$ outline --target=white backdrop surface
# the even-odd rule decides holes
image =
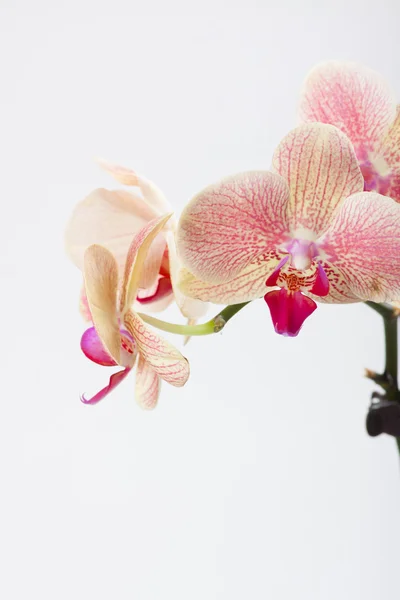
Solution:
[[[145,414],[135,404],[131,377],[97,407],[82,406],[78,393],[97,391],[109,374],[80,355],[79,340],[84,327],[76,308],[81,276],[64,256],[63,230],[74,204],[95,187],[114,187],[92,160],[97,155],[138,170],[162,187],[178,213],[193,193],[222,176],[248,169],[268,168],[275,145],[295,125],[299,86],[314,63],[331,58],[357,60],[377,69],[391,81],[400,98],[399,5],[395,0],[330,2],[252,1],[190,3],[86,0],[67,2],[0,0],[0,88],[2,379],[0,434],[0,506],[1,598],[157,600],[339,600],[399,600],[400,471],[394,440],[368,438],[363,427],[371,386],[362,376],[363,367],[382,368],[383,338],[379,318],[363,305],[318,308],[296,340],[275,336],[264,301],[252,303],[217,336],[192,340],[185,350],[193,368],[190,381],[181,391],[164,384],[158,409]],[[167,316],[178,320],[177,310]]]

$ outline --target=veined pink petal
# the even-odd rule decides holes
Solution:
[[[289,192],[286,182],[278,175],[267,171],[255,171],[238,174],[206,188],[191,200],[182,213],[177,232],[177,242],[178,254],[184,266],[200,279],[212,283],[224,283],[234,278],[258,256],[274,249],[285,240],[288,233],[287,208]]]
[[[148,364],[162,379],[175,386],[179,387],[185,384],[189,376],[189,364],[186,358],[173,346],[159,335],[140,319],[139,315],[129,310],[125,315],[125,325],[137,344],[139,352]]]
[[[160,390],[160,378],[156,373],[149,365],[141,355],[139,359],[136,371],[136,375],[135,398],[138,403],[143,409],[150,410],[154,409],[157,404]]]
[[[208,309],[208,303],[190,297],[184,294],[179,287],[179,274],[181,267],[177,254],[175,240],[173,232],[169,232],[167,235],[167,239],[169,262],[169,266],[170,274],[175,300],[183,316],[184,316],[190,320],[195,320],[205,315]]]
[[[94,325],[105,349],[117,364],[121,364],[120,360],[121,356],[121,339],[117,315],[117,311],[118,269],[117,264],[112,254],[104,247],[97,245],[92,245],[86,250],[84,258],[84,271],[85,285],[88,303]]]
[[[371,300],[379,302],[394,300],[400,298],[400,205],[390,198],[373,192],[363,192],[350,197],[345,201],[327,233],[318,243],[326,255],[326,262],[331,263],[347,284],[351,293],[356,295],[362,300]],[[329,279],[331,274],[326,270]]]
[[[291,337],[297,336],[304,322],[317,308],[317,304],[310,298],[306,296],[299,291],[292,293],[283,288],[279,290],[274,290],[267,293],[264,298],[270,310],[271,316],[275,330],[279,334]]]
[[[363,152],[374,149],[384,135],[395,116],[395,102],[390,88],[379,74],[361,65],[345,62],[331,61],[316,66],[310,73],[306,79],[300,102],[300,114],[302,119],[307,122],[319,122],[332,124],[341,129],[350,139],[354,145],[358,156]]]
[[[379,165],[382,169],[382,175],[387,175],[388,188],[385,194],[400,203],[400,105],[397,108],[397,115],[388,132],[382,141],[381,145],[377,150],[377,156],[383,158],[383,165]]]
[[[182,291],[189,296],[217,304],[234,304],[260,298],[265,295],[266,287],[266,280],[279,263],[281,256],[276,253],[259,255],[251,264],[246,267],[235,277],[231,281],[219,284],[213,284],[207,283],[197,278],[189,271],[183,268],[180,272],[179,286]]]
[[[116,387],[121,383],[130,372],[131,368],[126,368],[122,370],[115,373],[110,377],[108,385],[102,389],[100,391],[90,398],[86,398],[84,394],[81,397],[81,401],[85,404],[91,405],[96,404],[103,399]]]
[[[77,267],[83,270],[83,259],[86,248],[93,244],[99,244],[111,251],[117,262],[121,276],[124,268],[126,256],[133,237],[150,221],[156,217],[157,213],[143,201],[139,193],[134,193],[123,190],[111,191],[104,189],[97,189],[90,194],[76,206],[66,230],[65,237],[66,251]]]
[[[331,220],[345,198],[351,194],[364,190],[364,180],[350,140],[334,126],[316,123],[299,126],[290,132],[280,143],[274,154],[273,167],[288,183],[290,188],[289,219],[292,236],[314,240],[328,228]]]
[[[79,302],[79,310],[82,317],[86,322],[91,321],[92,321],[92,317],[90,311],[86,294],[84,282],[81,290]]]
[[[128,251],[125,266],[123,283],[121,291],[120,306],[120,312],[123,313],[132,306],[137,294],[142,275],[143,267],[147,256],[151,248],[152,242],[155,241],[156,247],[156,253],[159,259],[153,263],[158,264],[157,273],[158,274],[160,264],[164,253],[165,245],[163,246],[155,239],[171,216],[171,214],[167,214],[152,220],[144,227],[140,231],[133,239]],[[144,285],[140,287],[146,288],[150,286]]]
[[[116,165],[102,159],[98,159],[97,161],[100,166],[120,183],[124,185],[137,187],[140,189],[144,199],[153,209],[157,211],[159,215],[171,212],[171,207],[161,190],[152,182],[141,176],[131,169]]]

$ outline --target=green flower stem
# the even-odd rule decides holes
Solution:
[[[397,319],[397,315],[390,305],[383,304],[379,304],[372,302],[366,302],[367,305],[377,312],[383,317],[385,338],[385,364],[384,375],[389,384],[388,395],[388,400],[395,400],[398,396],[398,342]],[[389,392],[392,392],[391,397],[389,397]],[[396,395],[392,393],[396,391]]]
[[[143,321],[163,331],[186,336],[202,336],[216,333],[222,330],[225,325],[232,317],[250,302],[245,302],[238,304],[230,305],[226,307],[213,318],[204,324],[192,325],[186,325],[174,324],[166,322],[145,314],[139,313],[139,315]]]
[[[387,400],[395,402],[400,402],[400,392],[398,386],[398,315],[390,305],[384,304],[380,304],[373,302],[365,302],[369,306],[383,317],[385,340],[385,367],[382,375],[377,375],[375,381],[381,385],[385,391],[385,396]],[[400,438],[396,436],[397,447],[400,455]]]

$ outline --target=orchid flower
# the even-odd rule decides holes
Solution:
[[[167,215],[150,221],[134,238],[127,254],[122,285],[119,293],[119,281],[118,264],[115,258],[107,248],[99,245],[92,245],[85,251],[83,268],[87,300],[94,326],[86,330],[81,339],[81,349],[90,360],[104,366],[122,366],[121,370],[111,376],[108,385],[91,398],[81,397],[82,401],[87,404],[96,404],[114,389],[131,371],[137,359],[135,398],[143,408],[150,409],[154,408],[158,399],[160,387],[160,378],[177,387],[185,385],[189,375],[189,364],[182,354],[150,328],[131,307],[136,296],[143,266],[152,243],[164,226],[171,215]]]
[[[207,301],[231,304],[264,297],[269,307],[275,329],[278,333],[296,336],[304,321],[316,308],[315,298],[326,302],[343,303],[367,300],[384,301],[400,298],[400,206],[391,199],[374,192],[363,192],[364,182],[351,141],[338,129],[330,125],[315,123],[302,125],[291,132],[282,140],[273,156],[274,172],[262,171],[246,172],[228,178],[206,188],[191,200],[182,213],[177,232],[177,244],[180,257],[186,268],[182,271],[180,285],[185,294]]]
[[[390,88],[379,74],[363,66],[352,63],[332,61],[319,65],[312,70],[305,81],[300,103],[300,117],[305,122],[319,122],[335,125],[347,135],[353,144],[364,179],[364,190],[369,191],[376,191],[400,202],[400,107],[396,107],[396,103]]]
[[[108,163],[104,161],[99,161],[101,166],[121,184],[131,187],[129,191],[124,189],[116,190],[96,189],[77,205],[67,227],[65,240],[68,254],[77,267],[83,270],[84,253],[87,247],[93,244],[99,244],[110,250],[116,259],[121,279],[129,246],[134,235],[151,220],[172,210],[164,195],[155,184],[131,170]],[[174,234],[176,226],[172,217],[154,240],[144,264],[134,305],[150,312],[158,312],[163,310],[175,300],[184,316],[192,323],[207,312],[207,307],[205,303],[184,296],[176,285],[180,266],[176,252]],[[83,289],[80,301],[80,312],[85,320],[91,319]]]

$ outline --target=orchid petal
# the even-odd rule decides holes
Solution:
[[[291,337],[297,336],[304,322],[317,308],[317,304],[310,298],[304,295],[300,291],[294,292],[289,292],[283,288],[279,290],[274,290],[267,293],[264,298],[270,310],[271,316],[275,330],[279,334],[285,335]]]
[[[325,296],[317,295],[313,295],[312,290],[307,290],[307,294],[320,303],[331,303],[338,304],[359,302],[361,299],[350,290],[348,277],[332,263],[322,262],[321,265],[329,283],[329,288],[328,292]]]
[[[83,319],[87,322],[92,321],[92,317],[89,308],[84,282],[81,291],[79,301],[79,311]]]
[[[97,245],[92,245],[86,250],[84,258],[84,271],[85,285],[88,303],[94,325],[105,349],[118,365],[120,363],[120,355],[121,339],[116,309],[118,282],[118,268],[115,259],[108,249]]]
[[[397,115],[387,134],[383,140],[381,146],[377,151],[377,156],[382,156],[387,166],[387,177],[388,187],[384,195],[386,195],[400,202],[400,105],[397,108]]]
[[[205,315],[208,309],[208,303],[189,297],[182,292],[179,287],[179,276],[181,265],[177,255],[174,233],[170,232],[167,235],[168,254],[169,258],[170,275],[174,293],[175,300],[183,316],[184,316],[190,320],[195,320]]]
[[[319,297],[325,297],[328,295],[330,286],[328,277],[323,268],[321,264],[318,264],[317,266],[315,282],[309,292]]]
[[[382,138],[395,116],[395,105],[392,93],[383,78],[377,73],[361,65],[350,63],[331,61],[317,66],[311,71],[306,80],[301,98],[300,109],[301,118],[308,123],[316,121],[335,125],[349,137],[355,148],[359,159],[365,151],[372,150]]]
[[[164,296],[160,297],[155,296],[151,301],[146,302],[145,306],[146,312],[153,313],[158,313],[163,311],[174,302],[174,295],[171,291],[171,293]],[[132,309],[140,313],[143,309],[142,303],[138,299],[138,295]]]
[[[139,187],[136,173],[132,170],[128,168],[112,163],[106,160],[101,158],[97,158],[96,161],[99,166],[106,172],[111,175],[114,179],[123,185],[130,186]]]
[[[390,198],[373,192],[363,192],[350,197],[345,201],[327,233],[318,243],[327,258],[326,262],[332,264],[341,275],[343,281],[347,283],[350,292],[363,300],[372,300],[378,302],[397,300],[400,296],[400,205]],[[331,274],[326,270],[329,280]]]
[[[167,212],[171,212],[171,207],[161,190],[152,182],[141,176],[131,169],[116,165],[102,159],[96,159],[100,167],[111,175],[115,180],[124,185],[137,187],[140,189],[144,199],[150,206],[160,214],[164,214]]]
[[[137,302],[142,305],[146,305],[153,302],[161,299],[167,296],[172,296],[172,286],[171,281],[169,277],[160,277],[157,282],[155,286],[150,290],[139,290],[136,297]]]
[[[289,192],[286,182],[277,174],[265,171],[255,171],[238,174],[206,188],[191,200],[184,210],[179,223],[177,235],[177,243],[178,253],[183,265],[199,278],[210,283],[223,283],[231,280],[260,255],[274,248],[286,240],[289,227],[286,214],[289,197]]]
[[[185,384],[189,376],[189,364],[186,358],[173,346],[159,335],[142,321],[138,315],[132,311],[128,311],[125,316],[125,325],[137,344],[139,352],[149,365],[162,379],[175,386],[179,387]]]
[[[116,259],[121,275],[124,268],[126,256],[133,237],[140,229],[157,216],[156,212],[144,202],[142,198],[137,194],[122,190],[118,191],[112,191],[104,189],[97,189],[90,194],[75,207],[65,233],[65,241],[67,253],[76,266],[82,270],[84,253],[87,247],[93,244],[99,244],[110,250]]]
[[[165,245],[160,244],[160,238],[155,239],[171,216],[171,213],[152,220],[144,227],[139,232],[134,238],[129,248],[127,255],[123,282],[120,301],[120,312],[122,313],[132,305],[136,297],[141,279],[143,269],[145,264],[146,258],[149,252],[153,241],[155,241],[156,251],[159,261],[154,261],[153,266],[156,264],[160,265],[164,253]],[[145,288],[150,286],[140,286]]]
[[[278,173],[287,180],[290,190],[289,217],[292,235],[314,240],[327,229],[333,216],[340,205],[350,194],[363,190],[364,182],[352,145],[346,136],[336,128],[330,125],[315,123],[303,125],[293,130],[283,139],[274,153],[273,166]]]
[[[90,398],[86,398],[83,394],[80,399],[85,404],[93,405],[96,404],[103,399],[124,380],[131,370],[130,368],[126,368],[122,370],[115,373],[110,377],[108,385],[101,390],[96,394]]]
[[[84,353],[86,357],[97,364],[104,366],[114,366],[118,365],[105,349],[96,331],[95,327],[90,327],[83,333],[80,344],[82,352]]]
[[[139,356],[139,359],[136,371],[136,375],[135,398],[138,403],[143,409],[150,410],[154,409],[157,403],[160,391],[160,379],[156,372],[152,369],[142,356]]]
[[[180,272],[179,286],[182,292],[187,295],[204,301],[208,301],[217,304],[233,304],[253,300],[264,296],[266,288],[266,280],[280,262],[281,256],[276,253],[272,253],[259,256],[249,265],[241,271],[238,275],[228,282],[217,284],[213,284],[207,283],[197,278],[189,271],[183,268]]]
[[[164,233],[161,231],[154,239],[147,251],[143,261],[138,280],[138,287],[144,289],[150,288],[157,284],[159,274],[161,267],[166,246],[166,241]]]

